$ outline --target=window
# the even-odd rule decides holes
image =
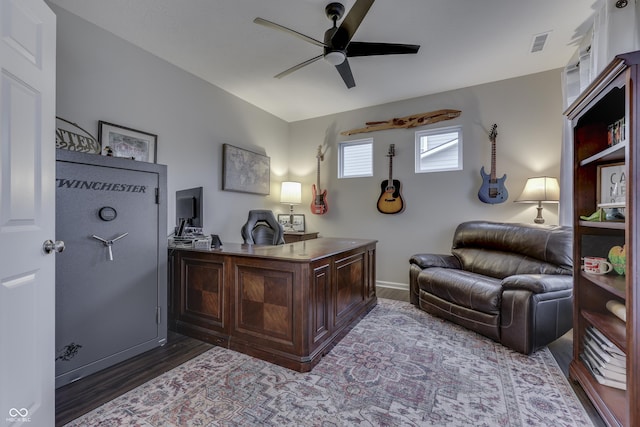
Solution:
[[[369,138],[360,140],[339,143],[339,153],[338,178],[343,178],[366,177],[373,176],[373,138]]]
[[[419,173],[443,171],[458,170],[462,170],[462,131],[460,126],[449,127],[416,132],[415,143],[416,149],[415,172]]]

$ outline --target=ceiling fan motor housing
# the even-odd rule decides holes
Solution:
[[[345,9],[343,4],[337,2],[333,2],[328,4],[325,8],[325,12],[328,18],[334,22],[340,20],[344,13]]]

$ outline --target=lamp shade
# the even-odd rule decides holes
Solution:
[[[556,178],[543,176],[544,177],[537,177],[529,178],[522,193],[514,202],[527,203],[536,203],[540,202],[555,203],[559,202],[559,185]]]
[[[292,205],[301,203],[301,182],[292,182],[286,181],[281,183],[281,191],[280,202]]]

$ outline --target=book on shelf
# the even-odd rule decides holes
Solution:
[[[621,372],[617,370],[615,366],[610,365],[597,358],[588,348],[585,348],[583,354],[589,363],[590,367],[597,373],[604,377],[609,379],[626,383],[626,372]]]
[[[611,353],[614,353],[623,357],[626,357],[626,354],[617,346],[611,341],[600,331],[596,327],[591,326],[586,329],[587,336],[592,338],[605,350]]]
[[[589,348],[597,357],[605,362],[605,363],[625,369],[626,369],[626,358],[614,353],[607,352],[592,339],[585,335],[584,340],[584,344],[585,348]]]
[[[580,358],[589,371],[599,384],[620,389],[622,390],[626,390],[626,382],[618,381],[604,377],[593,368],[588,359],[582,352]]]
[[[608,370],[608,371],[612,371],[617,373],[626,375],[626,368],[614,365],[606,361],[596,352],[589,346],[585,346],[583,352],[592,360],[593,364],[600,366]]]

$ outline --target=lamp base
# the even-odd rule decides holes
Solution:
[[[538,202],[538,206],[536,207],[537,211],[537,215],[535,219],[534,218],[534,223],[539,224],[543,224],[545,221],[543,217],[542,216],[542,212],[543,206],[542,208],[541,202]]]

